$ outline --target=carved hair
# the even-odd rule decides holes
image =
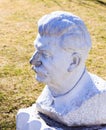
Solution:
[[[56,37],[60,39],[60,45],[66,50],[68,50],[73,49],[78,51],[78,50],[83,52],[87,54],[88,54],[89,51],[91,47],[91,41],[90,36],[84,23],[80,18],[70,13],[61,11],[57,11],[50,14],[43,16],[38,22],[38,30],[40,35],[43,36],[52,36]]]

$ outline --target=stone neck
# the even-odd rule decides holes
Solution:
[[[68,80],[61,83],[64,83],[59,85],[61,86],[57,86],[53,87],[47,85],[50,90],[52,95],[55,97],[62,96],[68,93],[74,89],[83,77],[84,74],[86,70],[86,68],[82,68],[84,69],[80,69],[80,72],[78,69],[75,71],[74,72],[69,78],[70,79],[66,79]]]

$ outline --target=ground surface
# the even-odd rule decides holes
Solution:
[[[31,66],[29,64],[29,59],[34,51],[33,44],[34,39],[37,33],[37,22],[39,18],[43,15],[52,11],[63,10],[71,12],[81,17],[85,22],[91,35],[92,41],[93,46],[89,56],[86,64],[89,71],[96,74],[100,76],[106,80],[106,0],[0,0],[0,130],[15,130],[15,117],[18,109],[20,108],[29,106],[34,103],[41,91],[44,85],[38,83],[34,79],[34,73],[31,69]]]

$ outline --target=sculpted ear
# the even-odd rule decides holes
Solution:
[[[80,62],[80,57],[78,53],[73,53],[71,59],[72,57],[71,62],[69,66],[68,71],[69,72],[73,71],[79,64]]]

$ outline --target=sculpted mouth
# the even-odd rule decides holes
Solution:
[[[32,70],[37,73],[42,73],[38,71],[38,67],[34,66],[32,66]]]
[[[37,74],[35,66],[32,66],[32,70],[36,72]]]
[[[43,69],[41,67],[33,66],[32,65],[32,70],[38,74],[38,75],[47,76],[47,72]]]

